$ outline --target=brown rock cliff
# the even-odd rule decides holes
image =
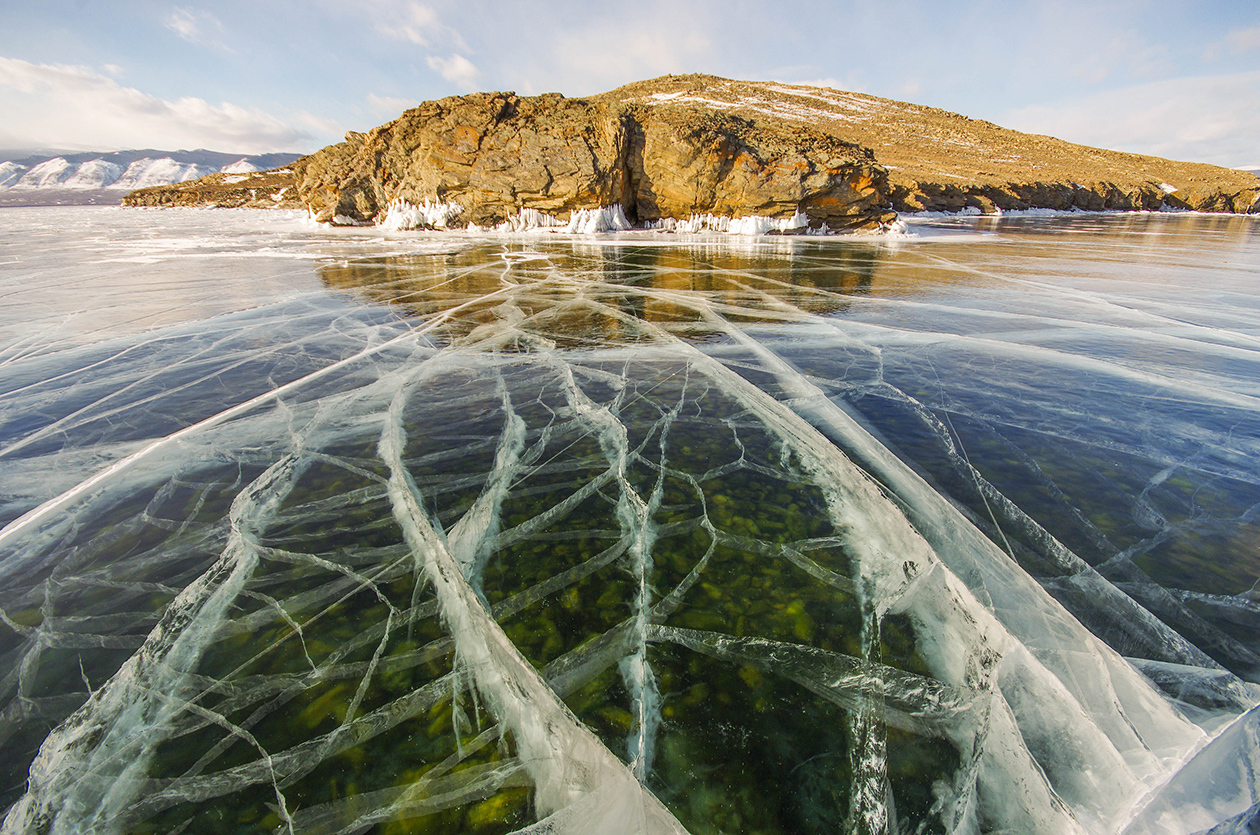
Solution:
[[[482,93],[425,103],[367,134],[356,134],[295,164],[297,192],[320,221],[355,223],[378,221],[392,201],[455,203],[462,207],[460,223],[496,224],[531,208],[563,220],[576,210],[620,204],[632,223],[708,213],[731,216],[760,215],[781,218],[805,211],[814,225],[840,229],[873,225],[893,219],[887,210],[886,173],[866,149],[802,125],[785,125],[697,107],[647,107],[616,102],[567,99],[557,94],[521,98],[511,93]]]

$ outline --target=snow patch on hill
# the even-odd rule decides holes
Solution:
[[[63,158],[57,157],[35,165],[25,173],[13,188],[22,189],[48,188],[60,185],[75,172],[75,167]]]
[[[0,162],[0,188],[6,188],[16,183],[26,171],[26,168],[10,161]]]
[[[65,180],[60,185],[65,188],[93,189],[107,187],[117,182],[123,171],[122,166],[99,159],[83,163]]]
[[[263,170],[250,162],[245,157],[220,169],[220,173],[231,174],[248,174]]]

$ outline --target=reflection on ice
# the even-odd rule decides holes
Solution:
[[[994,236],[889,249],[869,241],[775,239],[766,246],[662,245],[644,236],[593,241],[423,238],[409,255],[396,238],[292,232],[286,246],[310,259],[319,282],[260,289],[257,305],[212,316],[161,310],[162,328],[54,335],[43,345],[14,323],[0,382],[0,465],[6,474],[0,578],[0,788],[7,832],[805,832],[1198,832],[1256,804],[1259,616],[1254,594],[1260,479],[1252,329],[1202,300],[1178,325],[1161,299],[1158,272],[1141,292],[1110,273],[1151,231],[1116,228],[1087,248],[1073,238],[1107,222],[1064,220],[1061,237],[1005,225]],[[1175,217],[1167,222],[1169,257],[1232,303],[1255,299],[1231,274],[1188,261]],[[1233,255],[1254,271],[1260,251],[1250,244]],[[201,228],[176,211],[172,235]]]

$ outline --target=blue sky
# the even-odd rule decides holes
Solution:
[[[151,0],[0,0],[0,148],[120,149],[201,147],[231,152],[308,151],[388,120],[415,102],[479,89],[580,95],[671,72],[705,72],[736,78],[822,84],[940,107],[1010,127],[1096,145],[1231,166],[1260,166],[1260,2],[1072,0],[982,0],[782,3],[688,0],[621,3],[376,0],[264,0],[192,3]]]

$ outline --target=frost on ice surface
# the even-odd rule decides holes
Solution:
[[[1259,615],[1243,593],[1256,582],[1248,556],[1260,495],[1255,345],[1244,309],[1256,299],[1247,273],[1198,275],[1196,300],[1086,275],[1134,252],[1150,265],[1150,234],[1126,237],[1118,218],[1057,219],[1111,231],[1100,261],[1045,234],[1001,238],[894,248],[856,239],[580,239],[344,234],[263,214],[186,213],[58,216],[86,246],[32,250],[10,284],[0,367],[0,716],[2,833],[226,832],[819,833],[1192,833],[1243,814],[1256,803]],[[1221,239],[1203,217],[1146,219],[1196,231],[1173,240]],[[98,284],[93,295],[67,297],[39,275]],[[45,214],[11,236],[37,248]],[[142,245],[152,260],[93,262]],[[1195,557],[1205,541],[1217,543],[1207,572]]]

